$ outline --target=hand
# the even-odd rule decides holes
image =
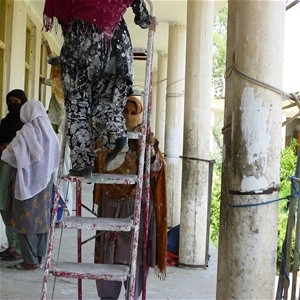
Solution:
[[[8,144],[3,144],[1,145],[0,146],[0,153],[2,153],[2,151],[6,148]]]
[[[149,26],[149,29],[154,31],[155,33],[156,29],[157,24],[158,26],[157,18],[154,16],[151,17],[151,22]]]
[[[146,144],[153,146],[155,143],[155,138],[153,132],[149,133],[151,134],[146,135]]]
[[[48,46],[48,42],[42,35],[42,40],[41,41],[43,46]]]

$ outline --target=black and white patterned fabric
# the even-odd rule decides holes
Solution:
[[[133,59],[131,39],[125,22],[122,18],[111,40],[101,33],[96,26],[81,20],[72,20],[71,28],[64,34],[64,42],[60,57],[62,73],[62,81],[64,89],[67,113],[69,145],[70,146],[72,167],[77,168],[92,166],[95,158],[94,149],[94,141],[99,137],[103,145],[110,150],[114,149],[116,139],[126,135],[125,121],[122,114],[128,96],[132,93],[133,75]],[[135,23],[146,29],[150,23],[150,17],[143,0],[133,0],[132,7],[135,17]]]

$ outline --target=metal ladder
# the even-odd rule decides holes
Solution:
[[[62,171],[66,146],[66,137],[63,139],[61,161],[56,184],[57,188],[55,196],[51,223],[49,235],[49,241],[42,287],[41,299],[46,299],[49,279],[50,274],[56,277],[73,278],[78,278],[78,299],[82,299],[82,279],[89,279],[94,280],[101,279],[115,281],[124,281],[129,279],[129,284],[127,289],[126,298],[128,300],[134,299],[136,275],[138,245],[140,226],[141,205],[144,186],[146,186],[145,197],[146,203],[145,216],[147,219],[149,204],[150,194],[149,190],[150,186],[150,146],[146,146],[146,135],[150,133],[151,103],[149,105],[151,93],[151,83],[153,52],[153,42],[154,32],[149,29],[148,34],[146,65],[143,100],[143,119],[141,132],[128,132],[128,139],[141,139],[140,154],[137,175],[97,174],[93,173],[91,180],[66,176],[63,177]],[[91,217],[81,217],[82,195],[82,183],[121,184],[136,184],[134,219],[99,218]],[[82,263],[81,242],[81,229],[120,232],[132,232],[131,241],[131,262],[127,265]],[[61,262],[54,266],[52,264],[52,259],[54,246],[55,226],[55,222],[57,215],[59,199],[59,188],[61,180],[68,180],[76,183],[76,216],[68,217],[63,222],[63,228],[77,229],[77,262]],[[143,299],[146,299],[146,283],[144,277]],[[153,6],[152,2],[147,0],[150,7],[151,15],[153,15]],[[147,246],[147,241],[143,244]]]

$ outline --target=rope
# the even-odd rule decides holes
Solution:
[[[243,78],[253,83],[270,90],[282,96],[282,97],[290,99],[291,97],[291,95],[269,84],[254,78],[249,76],[240,70],[237,65],[235,61],[235,52],[233,55],[233,64],[226,70],[225,75],[225,79],[229,78],[232,74],[233,70]]]
[[[255,203],[247,204],[229,204],[229,207],[234,208],[246,207],[250,207],[264,205],[269,204],[275,202],[276,202],[287,199],[288,200],[290,200],[291,195],[286,197],[285,197],[272,200],[264,202]]]
[[[269,84],[249,76],[242,71],[240,70],[235,61],[235,52],[233,55],[233,62],[231,66],[226,70],[225,75],[224,74],[225,79],[229,78],[232,74],[234,72],[236,73],[246,80],[250,82],[255,84],[272,91],[277,94],[284,98],[285,98],[295,102],[282,108],[283,109],[289,108],[297,105],[300,111],[300,101],[299,95],[297,95],[293,93],[287,93]],[[285,126],[290,123],[296,118],[300,115],[300,112],[299,112],[292,118],[282,123],[282,126]]]

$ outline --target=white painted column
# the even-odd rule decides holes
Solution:
[[[182,186],[181,216],[180,229],[179,266],[195,268],[200,267],[205,267],[207,263],[207,250],[208,242],[207,237],[209,230],[208,226],[209,214],[208,210],[209,160],[209,146],[211,131],[210,113],[211,109],[212,58],[213,36],[214,2],[210,1],[188,0],[187,5],[187,35],[186,68],[184,118],[184,135],[183,156],[197,158],[208,161],[200,161],[187,159],[183,159]]]
[[[156,119],[157,101],[157,84],[156,86],[157,78],[157,71],[154,71],[152,75],[152,93],[151,91],[152,99],[152,104],[151,121],[151,128],[155,135]]]
[[[25,71],[19,72],[14,72],[14,70],[25,70],[25,57],[26,35],[26,30],[27,20],[26,7],[24,1],[13,1],[13,17],[10,25],[11,35],[8,36],[8,43],[10,43],[10,52],[8,56],[8,60],[10,63],[7,76],[8,78],[8,91],[15,89],[24,89]]]
[[[274,299],[276,268],[277,236],[278,220],[278,202],[261,205],[266,202],[278,199],[280,162],[281,112],[282,100],[281,96],[265,87],[256,84],[240,76],[237,72],[233,71],[226,81],[224,134],[223,167],[221,206],[220,233],[218,253],[217,299]],[[227,68],[232,67],[234,54],[236,64],[240,71],[250,77],[282,89],[284,31],[285,15],[285,1],[229,1],[228,37],[227,50]]]
[[[166,97],[167,75],[167,54],[160,51],[158,54],[158,62],[157,67],[158,65],[157,76],[157,90],[156,101],[157,99],[156,106],[156,115],[155,134],[159,142],[160,150],[164,153],[165,128],[166,112]]]
[[[182,159],[179,157],[182,155],[183,137],[184,92],[185,62],[186,28],[184,25],[179,25],[175,24],[169,27],[168,63],[167,72],[167,85],[166,108],[165,141],[165,151],[167,166],[167,176],[168,210],[168,218],[169,226],[174,226],[180,223],[181,184],[182,166]]]

